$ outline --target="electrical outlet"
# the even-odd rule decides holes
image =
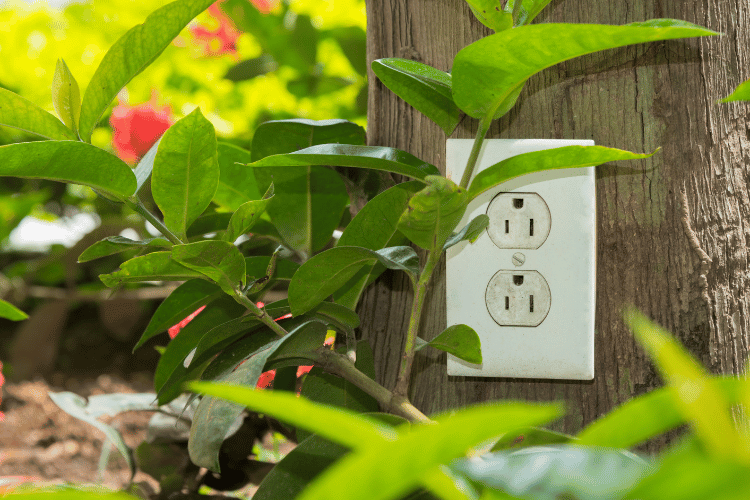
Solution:
[[[595,245],[595,191],[593,167],[536,172],[512,179],[471,201],[459,228],[484,212],[490,217],[489,228],[473,243],[463,242],[448,249],[446,267],[447,325],[468,324],[478,333],[482,346],[483,364],[475,365],[448,355],[448,374],[454,376],[476,376],[591,380],[594,375]],[[513,140],[491,139],[484,142],[474,174],[504,159],[523,153],[571,145],[594,145],[593,141],[557,140]],[[449,178],[460,180],[472,147],[473,140],[449,139],[446,148],[447,174]]]

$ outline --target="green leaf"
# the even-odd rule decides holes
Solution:
[[[112,236],[95,243],[82,252],[78,258],[78,262],[81,263],[133,249],[147,249],[155,247],[170,247],[172,244],[164,238],[149,238],[145,240],[136,241],[122,236]]]
[[[250,201],[243,204],[235,211],[231,218],[226,232],[223,237],[224,241],[233,242],[240,236],[250,231],[254,225],[265,211],[267,206],[274,195],[274,186],[272,182],[262,199]]]
[[[153,169],[154,163],[161,139],[161,136],[149,149],[146,153],[140,160],[133,171],[137,180],[137,184],[136,193],[139,193],[151,176]]]
[[[750,80],[744,82],[737,87],[730,95],[719,101],[723,103],[735,101],[750,101]]]
[[[501,0],[466,0],[475,17],[484,25],[496,32],[504,31],[513,27],[513,15],[509,12],[503,9]]]
[[[253,137],[252,152],[252,160],[257,161],[269,156],[290,153],[312,146],[333,143],[341,144],[360,145],[365,144],[365,133],[364,128],[352,122],[337,119],[316,121],[307,119],[290,119],[288,120],[277,120],[265,122],[258,127]]]
[[[231,219],[231,213],[219,212],[209,212],[197,218],[190,226],[187,231],[187,236],[189,240],[198,236],[202,236],[213,233],[223,233]]]
[[[154,313],[147,327],[133,350],[134,351],[154,336],[174,326],[201,307],[206,305],[219,298],[224,296],[223,292],[213,283],[198,279],[192,279],[182,284],[177,288],[162,302]]]
[[[148,409],[153,410],[154,394],[116,394],[92,396],[88,400],[71,392],[53,393],[49,392],[49,396],[56,405],[70,415],[93,426],[105,434],[106,438],[112,443],[125,460],[131,474],[132,479],[136,471],[131,449],[127,446],[121,434],[113,427],[98,420],[98,417],[107,415],[114,416],[123,411]]]
[[[219,170],[215,132],[212,124],[204,117],[198,107],[192,113],[180,120],[167,130],[162,137],[154,162],[151,187],[154,200],[164,215],[164,224],[183,239],[190,224],[201,215],[210,203],[218,186]]]
[[[576,437],[579,444],[584,445],[618,448],[631,448],[686,423],[686,419],[677,404],[677,395],[673,387],[663,387],[632,399],[626,402],[584,428]],[[728,377],[710,378],[709,385],[713,387],[712,391],[721,392],[730,404],[737,404],[741,402],[741,392],[743,381],[728,375]]]
[[[246,270],[244,257],[237,248],[231,243],[224,241],[207,240],[188,244],[172,246],[171,257],[181,264],[208,277],[219,285],[226,294],[233,295],[237,289],[243,288],[246,283]]]
[[[307,500],[342,498],[353,500],[385,500],[407,493],[433,474],[438,466],[464,454],[472,447],[499,435],[521,427],[539,425],[555,418],[561,414],[561,408],[556,405],[535,405],[524,403],[506,402],[481,405],[461,409],[453,414],[435,417],[436,425],[412,425],[410,432],[400,433],[398,439],[377,442],[359,451],[354,451],[329,468],[310,485],[298,499]],[[356,490],[350,487],[356,483]],[[348,480],[341,481],[342,476]]]
[[[498,452],[482,455],[480,460],[461,459],[454,462],[452,468],[472,480],[493,489],[507,492],[515,498],[574,498],[580,500],[595,500],[621,498],[638,482],[654,470],[652,465],[628,451],[589,448],[572,445],[528,447],[520,450]]]
[[[201,273],[182,265],[171,258],[171,251],[153,252],[149,254],[131,259],[121,264],[119,270],[109,274],[105,274],[98,276],[106,286],[112,287],[122,283],[127,283],[149,281],[183,281],[194,278],[208,279],[205,275]]]
[[[18,321],[27,319],[28,315],[24,312],[4,300],[0,300],[0,318],[8,319],[14,321]]]
[[[462,241],[467,240],[473,243],[483,232],[489,226],[489,217],[485,214],[481,214],[468,223],[462,230],[457,233],[453,233],[446,241],[442,250],[446,250]]]
[[[136,179],[130,167],[115,156],[89,144],[72,141],[38,141],[0,146],[0,176],[8,176],[35,179],[41,179],[85,185],[106,193],[118,199],[129,197],[136,191]],[[0,114],[6,110],[0,105]]]
[[[686,419],[690,421],[697,436],[713,456],[747,460],[750,455],[749,442],[741,438],[734,428],[728,412],[729,406],[725,396],[711,384],[708,374],[670,335],[633,308],[628,308],[625,313],[625,320],[639,342],[651,357],[664,378],[675,390],[675,404]]]
[[[224,209],[235,211],[243,204],[247,202],[260,199],[261,193],[258,188],[253,168],[247,168],[246,164],[252,162],[252,154],[246,150],[228,143],[218,142],[217,148],[220,171],[219,183],[213,198],[214,202]]]
[[[398,228],[402,233],[414,243],[425,249],[440,250],[462,218],[469,200],[467,191],[449,180],[441,176],[429,176],[425,180],[429,185],[410,199],[406,210],[399,219]]]
[[[52,98],[54,107],[58,115],[65,125],[76,134],[79,119],[81,102],[78,84],[63,59],[58,59],[52,85]]]
[[[234,402],[259,413],[266,414],[299,428],[303,428],[335,443],[351,448],[364,448],[386,439],[394,439],[397,435],[396,431],[387,425],[370,416],[350,412],[311,402],[294,394],[283,392],[263,391],[248,387],[220,383],[192,382],[186,385],[191,391]]]
[[[337,173],[326,168],[303,165],[296,168],[269,168],[253,169],[260,188],[268,186],[273,182],[277,194],[267,209],[268,214],[286,243],[294,249],[310,255],[324,247],[329,242],[349,199],[344,183]],[[342,143],[363,144],[365,137],[363,128],[351,122],[340,120],[315,121],[303,119],[268,121],[260,126],[253,137],[252,157],[255,161],[272,155],[290,153],[300,149],[330,142]]]
[[[506,6],[505,10],[509,12],[513,12],[514,22],[515,26],[530,24],[537,15],[549,4],[551,0],[509,0]]]
[[[356,312],[346,307],[339,304],[327,302],[322,302],[310,311],[318,318],[324,318],[335,324],[335,326],[342,327],[345,329],[352,329],[357,328],[360,324],[360,320]]]
[[[449,327],[431,341],[427,342],[419,338],[416,349],[417,351],[428,345],[435,348],[453,355],[463,360],[476,364],[482,364],[481,344],[480,340],[476,332],[470,327],[466,325],[460,324]]]
[[[278,68],[278,64],[270,54],[262,54],[261,56],[241,61],[229,69],[223,78],[234,82],[245,81],[249,80],[276,70]]]
[[[413,278],[419,274],[419,259],[412,247],[393,247],[377,251],[359,247],[343,247],[339,246],[323,252],[311,258],[301,266],[293,278],[289,286],[289,301],[294,315],[300,315],[310,310],[323,301],[351,279],[363,266],[379,262],[389,268],[401,270],[410,274]]]
[[[469,187],[469,197],[473,199],[490,189],[510,179],[532,172],[563,168],[573,168],[595,166],[612,161],[639,159],[649,158],[658,151],[642,154],[601,146],[565,146],[556,148],[520,154],[506,159],[476,174]]]
[[[77,139],[75,134],[53,115],[37,106],[30,101],[8,90],[0,88],[0,125],[14,128],[49,139],[58,140],[69,140],[73,141]]]
[[[316,357],[315,351],[324,346],[327,330],[325,323],[320,322],[317,318],[303,317],[294,318],[298,325],[283,340],[273,354],[269,356],[262,371],[289,366],[297,366],[312,363]]]
[[[144,22],[130,29],[112,45],[97,68],[84,94],[79,125],[80,138],[89,143],[92,131],[109,105],[122,88],[155,60],[190,21],[213,3],[213,0],[177,0],[166,5],[151,13]]]
[[[307,148],[287,154],[268,156],[249,165],[251,167],[283,167],[317,165],[343,166],[372,169],[392,172],[421,180],[430,175],[439,175],[439,170],[434,166],[417,158],[406,152],[392,148],[377,146],[356,146],[341,144],[325,144]]]
[[[619,26],[588,24],[546,24],[518,27],[483,38],[462,49],[455,57],[452,71],[454,100],[458,107],[474,118],[492,117],[499,118],[515,101],[507,102],[514,94],[518,94],[523,83],[535,73],[560,62],[594,52],[638,43],[718,34],[712,31],[687,22],[667,19],[656,19],[650,21]]]
[[[239,317],[245,312],[245,308],[228,296],[224,296],[214,301],[184,327],[180,331],[176,337],[169,342],[157,365],[154,376],[154,388],[159,392],[177,366],[183,363],[188,354],[194,349],[206,332],[217,326]],[[163,398],[159,403],[164,403]]]
[[[363,207],[346,227],[339,240],[337,246],[357,246],[377,250],[393,245],[389,244],[396,234],[399,217],[406,209],[409,199],[425,185],[418,181],[409,181],[392,187],[376,196]],[[377,263],[365,266],[352,277],[349,281],[333,294],[335,302],[354,310],[364,289],[368,285],[384,271],[385,267]]]
[[[419,62],[405,59],[391,58],[373,60],[371,66],[373,71],[385,86],[409,104],[440,126],[446,135],[450,135],[461,120],[462,115],[461,111],[453,101],[451,75]]]
[[[491,451],[525,448],[533,446],[569,443],[574,440],[578,445],[576,438],[569,435],[541,428],[530,427],[516,432],[506,434],[493,445]]]
[[[242,412],[243,408],[225,400],[212,397],[203,397],[196,410],[191,427],[188,448],[191,460],[198,466],[207,468],[215,472],[220,472],[219,457],[219,450],[232,425]],[[230,383],[245,385],[254,388],[262,372],[267,358],[277,349],[284,339],[279,339],[268,344],[260,351],[254,354],[222,380]],[[193,387],[195,383],[189,383],[187,387]]]

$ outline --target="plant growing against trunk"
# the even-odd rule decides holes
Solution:
[[[49,140],[0,146],[0,175],[47,179],[86,185],[111,201],[127,205],[153,225],[162,236],[140,241],[112,236],[89,247],[79,258],[82,262],[136,248],[143,252],[100,279],[109,287],[154,281],[184,281],[159,307],[135,348],[204,307],[164,349],[154,376],[159,405],[174,403],[187,387],[204,395],[180,403],[192,408],[188,450],[194,464],[224,475],[233,472],[231,462],[222,461],[222,445],[241,423],[244,405],[294,426],[302,442],[296,456],[314,449],[332,461],[350,449],[354,451],[322,474],[320,463],[308,471],[315,480],[300,498],[396,498],[421,487],[442,498],[478,498],[538,497],[506,472],[554,454],[548,449],[527,450],[526,455],[493,454],[489,470],[466,460],[446,464],[489,439],[505,436],[494,448],[499,451],[517,444],[567,444],[553,452],[565,454],[545,485],[547,494],[594,498],[626,494],[642,477],[658,485],[665,473],[621,451],[593,450],[582,445],[629,447],[688,420],[696,427],[692,448],[702,445],[734,467],[732,474],[747,473],[750,443],[732,427],[726,408],[745,396],[722,398],[739,384],[712,381],[655,327],[632,311],[627,318],[675,387],[633,402],[575,438],[536,429],[562,413],[558,406],[509,403],[484,405],[429,419],[408,400],[414,354],[429,345],[476,364],[482,361],[478,335],[466,325],[453,325],[428,343],[418,337],[423,303],[434,272],[445,249],[464,240],[474,241],[489,224],[486,214],[457,228],[469,202],[485,191],[519,175],[547,169],[581,167],[651,156],[602,146],[571,146],[515,156],[474,175],[474,168],[490,124],[513,108],[528,78],[548,67],[588,53],[639,43],[717,34],[704,28],[679,20],[661,19],[625,25],[530,24],[549,0],[469,1],[480,22],[497,32],[460,50],[449,74],[410,59],[374,60],[372,70],[386,86],[450,134],[466,114],[480,123],[464,177],[457,183],[441,175],[438,168],[394,147],[366,146],[364,128],[343,120],[284,120],[268,122],[257,128],[250,151],[217,141],[212,123],[197,109],[173,124],[133,169],[118,158],[89,144],[92,131],[120,90],[154,60],[180,31],[214,0],[178,0],[159,9],[117,41],[107,53],[83,95],[64,64],[59,65],[52,91],[59,119],[9,91],[0,89],[0,124],[25,130]],[[407,273],[415,294],[395,390],[391,391],[374,380],[369,346],[355,338],[359,320],[355,311],[362,291],[386,269]],[[578,491],[584,480],[559,486],[573,453],[591,469],[602,460],[616,463],[614,478],[597,478],[606,488],[592,497]],[[335,167],[397,174],[412,179],[383,189],[371,187],[376,176],[342,176]],[[287,483],[280,464],[262,483],[258,498],[280,498]],[[295,373],[304,365],[314,365],[301,390],[306,399],[346,408],[335,410],[295,397]],[[654,408],[654,401],[675,407],[657,418],[637,423],[633,408]],[[253,392],[262,372],[277,370],[273,393]],[[690,448],[672,467],[706,465],[703,455]],[[266,303],[265,294],[278,284],[287,285],[288,298]],[[96,420],[80,401],[56,395],[63,406],[77,405],[80,418]],[[351,196],[365,194],[369,201],[354,214],[347,211]],[[634,437],[615,436],[614,427],[625,421]],[[680,392],[692,386],[707,389],[690,401]],[[277,250],[258,256],[251,250],[272,241]],[[324,341],[335,334],[333,350]],[[654,489],[637,491],[649,499]]]

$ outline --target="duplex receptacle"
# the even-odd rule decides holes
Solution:
[[[488,214],[490,221],[487,231],[473,243],[463,242],[448,249],[446,268],[446,305],[448,326],[465,323],[477,332],[481,343],[483,363],[476,365],[448,355],[448,374],[454,376],[476,376],[591,380],[594,374],[595,240],[595,180],[592,166],[536,172],[511,179],[482,194],[470,202],[460,226],[481,214]],[[483,144],[474,174],[517,154],[572,145],[593,145],[593,141],[553,140],[513,140],[491,139]],[[446,168],[448,178],[461,179],[472,146],[472,140],[451,139],[447,141]]]

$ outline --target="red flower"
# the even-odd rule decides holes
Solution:
[[[3,387],[5,381],[4,377],[2,373],[2,362],[0,362],[0,404],[2,401],[2,385]],[[3,421],[5,417],[4,413],[0,411],[0,422],[2,422]]]
[[[133,162],[141,158],[172,124],[171,109],[167,106],[157,106],[153,97],[151,102],[145,103],[132,107],[121,103],[116,106],[111,114],[110,123],[113,129],[113,147],[118,156],[124,161]]]
[[[168,329],[168,333],[171,339],[175,338],[181,329],[183,328],[207,306],[204,305],[182,320],[177,324]]]
[[[241,32],[237,30],[233,23],[221,10],[219,4],[224,0],[220,0],[208,7],[208,13],[219,26],[215,29],[208,29],[207,27],[199,25],[193,25],[189,29],[197,42],[203,45],[204,54],[208,56],[215,56],[227,54],[236,54],[237,49],[236,44]]]
[[[256,389],[264,389],[271,388],[273,384],[274,377],[275,377],[276,370],[270,370],[261,374],[256,385]]]

